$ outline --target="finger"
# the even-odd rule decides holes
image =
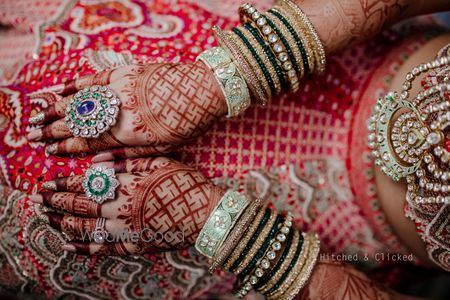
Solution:
[[[114,169],[116,173],[128,173],[145,172],[162,168],[166,168],[171,165],[180,164],[175,161],[171,159],[164,157],[150,157],[148,158],[140,158],[119,160],[106,162],[96,163],[92,165],[92,167],[101,166]]]
[[[67,138],[72,136],[72,134],[68,127],[63,119],[60,119],[46,126],[41,129],[39,129],[42,133],[40,138],[36,138],[35,140],[41,140],[58,139]]]
[[[37,195],[29,199],[36,203],[44,204],[46,206],[59,210],[72,214],[90,217],[107,217],[102,215],[102,206],[91,200],[82,194],[74,193],[63,192],[59,193],[48,192]]]
[[[52,105],[31,117],[30,116],[29,123],[34,125],[47,123],[53,121],[63,118],[65,115],[65,109],[67,105],[70,101],[72,97],[63,97],[58,100]]]
[[[109,85],[111,81],[111,76],[114,70],[110,69],[94,74],[85,76],[75,79],[69,81],[63,84],[52,87],[53,90],[57,93],[64,96],[76,93],[78,91],[86,87],[93,85]]]
[[[100,153],[94,156],[92,160],[93,163],[108,161],[116,159],[137,158],[152,155],[162,155],[167,153],[171,151],[174,147],[173,145],[162,145],[158,146],[146,146],[128,147],[124,147],[108,150]]]
[[[62,246],[62,249],[68,251],[77,253],[83,255],[103,255],[101,256],[113,255],[120,256],[134,254],[141,254],[137,245],[132,243],[123,243],[119,242],[113,243],[103,243],[105,244],[92,243],[72,242]]]
[[[49,223],[51,227],[64,233],[70,237],[70,239],[83,240],[87,239],[92,238],[94,232],[96,227],[97,218],[81,217],[69,215],[65,215],[60,213],[46,212],[45,215],[49,218]],[[115,238],[114,234],[111,233],[117,232],[115,224],[110,220],[107,219],[105,225],[106,231],[110,234],[112,238]]]
[[[48,154],[69,154],[88,153],[96,151],[99,151],[116,147],[122,147],[127,146],[116,138],[109,132],[105,132],[95,139],[88,139],[80,137],[73,137],[62,140],[48,146],[46,150]]]
[[[68,177],[64,177],[53,179],[55,180],[45,182],[42,186],[43,189],[48,190],[62,192],[84,193],[84,191],[82,185],[84,179],[84,175],[76,175],[74,176]]]

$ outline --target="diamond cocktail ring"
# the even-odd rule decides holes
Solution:
[[[88,198],[100,204],[109,199],[115,199],[115,189],[119,186],[119,182],[116,177],[114,169],[98,166],[93,168],[92,167],[87,170],[82,185],[85,193]]]
[[[104,218],[98,218],[96,221],[96,227],[93,232],[92,235],[93,238],[96,243],[104,243],[106,240],[108,236],[108,232],[107,232],[105,227],[106,223],[106,219]]]
[[[68,105],[65,114],[65,121],[69,129],[75,137],[80,136],[86,138],[96,138],[102,133],[107,131],[115,124],[119,112],[120,100],[111,89],[106,86],[102,86],[94,85],[77,92]]]

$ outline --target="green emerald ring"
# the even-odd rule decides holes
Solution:
[[[120,100],[111,89],[106,86],[93,85],[93,86],[87,87],[76,93],[67,106],[65,113],[65,121],[69,129],[75,137],[96,138],[102,133],[107,131],[115,124],[119,112]]]
[[[82,184],[86,197],[100,204],[109,199],[115,199],[115,189],[119,186],[119,182],[116,177],[114,169],[98,166],[93,168],[92,167],[87,170]]]

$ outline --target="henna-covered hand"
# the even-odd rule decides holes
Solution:
[[[112,255],[140,254],[146,252],[184,248],[194,243],[197,236],[212,210],[224,193],[221,189],[217,188],[199,172],[178,162],[162,157],[157,158],[131,159],[112,162],[102,163],[103,166],[114,168],[120,184],[116,191],[116,198],[99,204],[89,199],[84,195],[82,183],[84,176],[80,175],[71,177],[55,179],[51,184],[56,191],[43,193],[39,195],[30,196],[30,200],[58,210],[46,213],[51,226],[65,233],[71,241],[64,246],[64,250],[75,251],[81,254]],[[94,242],[92,234],[96,226],[96,219],[100,217],[106,218],[106,229],[109,234],[107,242],[100,244]]]
[[[30,119],[30,123],[45,124],[43,128],[37,129],[29,133],[28,139],[45,141],[58,140],[47,148],[48,152],[53,154],[74,153],[88,153],[98,151],[105,151],[94,158],[94,162],[104,161],[119,158],[136,157],[169,152],[176,146],[187,142],[200,135],[208,129],[217,119],[226,114],[227,110],[225,99],[213,74],[201,61],[193,64],[153,64],[128,66],[80,78],[52,89],[64,96],[56,103]],[[92,85],[108,85],[117,95],[122,103],[116,125],[96,139],[87,139],[79,137],[73,137],[64,120],[65,109],[73,94],[79,90]]]

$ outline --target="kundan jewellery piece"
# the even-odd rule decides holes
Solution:
[[[418,66],[406,75],[406,80],[403,85],[403,89],[400,94],[391,92],[383,98],[379,99],[374,109],[368,125],[371,132],[368,138],[368,145],[372,148],[375,159],[375,163],[381,167],[381,171],[396,181],[406,177],[408,185],[407,196],[407,202],[426,203],[450,203],[450,174],[449,170],[450,144],[449,140],[450,118],[450,104],[448,100],[450,88],[449,80],[434,85],[425,90],[420,91],[414,99],[409,99],[409,93],[414,79],[422,73],[448,65],[450,61],[450,57],[443,57],[434,61]]]
[[[106,240],[108,236],[108,233],[105,228],[106,223],[106,219],[104,218],[98,218],[96,221],[96,227],[92,233],[92,237],[96,243],[104,243]]]
[[[77,92],[70,102],[66,109],[65,116],[65,121],[69,129],[75,137],[80,136],[86,138],[96,138],[102,133],[107,131],[115,124],[119,112],[120,100],[111,89],[106,86],[102,86],[94,85]]]
[[[100,204],[109,199],[115,199],[115,189],[119,186],[119,182],[116,177],[114,169],[98,166],[93,168],[92,167],[87,170],[82,185],[84,190],[87,197],[88,198]]]

